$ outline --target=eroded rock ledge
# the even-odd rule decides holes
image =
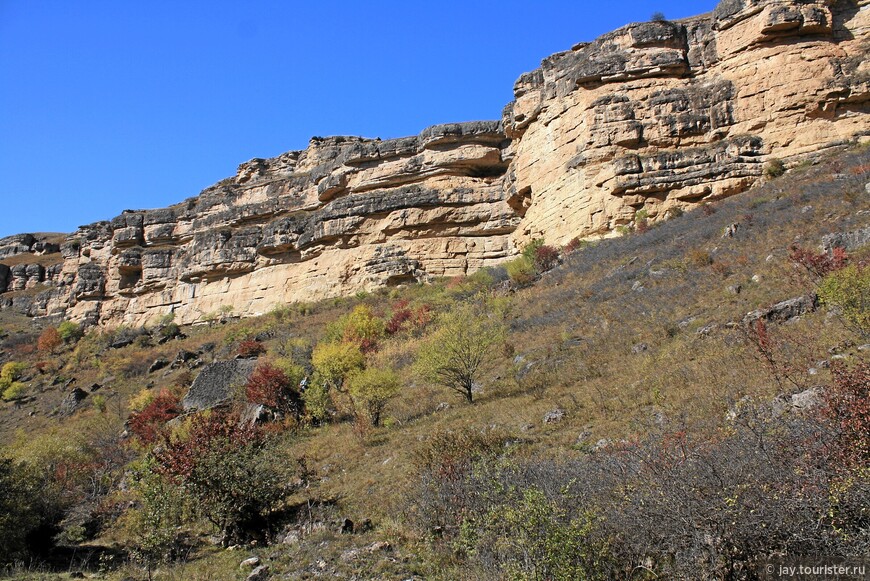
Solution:
[[[50,273],[18,273],[0,265],[0,293],[32,280],[52,287],[26,302],[31,315],[64,315],[95,324],[143,324],[171,311],[185,324],[228,306],[241,316],[262,313],[281,302],[314,300],[440,276],[460,275],[506,259],[531,237],[562,244],[574,237],[604,236],[643,209],[653,221],[674,206],[683,207],[742,192],[760,179],[765,161],[775,156],[792,163],[832,145],[870,133],[870,66],[865,58],[870,47],[870,0],[723,0],[713,13],[683,21],[634,24],[545,59],[539,69],[521,76],[501,121],[461,123],[430,127],[414,137],[382,141],[353,137],[313,138],[307,149],[241,164],[236,175],[177,205],[159,210],[127,211],[113,220],[80,227],[60,248],[64,263]]]

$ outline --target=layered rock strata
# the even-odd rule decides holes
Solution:
[[[528,208],[514,242],[545,236],[556,243],[577,235],[602,234],[630,221],[641,208],[654,220],[674,206],[686,206],[742,192],[761,178],[765,161],[771,158],[796,159],[870,130],[870,67],[866,59],[869,45],[870,2],[723,0],[712,14],[683,21],[634,24],[545,60],[540,69],[522,76],[515,86],[516,100],[505,109],[505,132],[515,141],[515,157],[509,171],[512,195]]]
[[[775,157],[791,163],[870,131],[870,66],[865,59],[870,43],[870,0],[723,0],[713,13],[683,21],[636,23],[546,59],[538,70],[523,75],[515,84],[515,100],[505,108],[502,121],[438,125],[412,137],[384,141],[351,137],[313,138],[307,149],[242,164],[236,175],[177,205],[164,209],[126,212],[112,220],[82,227],[62,244],[63,267],[48,280],[54,287],[28,303],[32,315],[60,314],[97,324],[144,324],[171,311],[185,324],[222,310],[252,316],[287,301],[308,301],[442,276],[462,275],[509,258],[528,240],[539,237],[557,245],[576,237],[603,236],[632,221],[640,209],[652,220],[662,219],[670,208],[682,208],[742,192],[762,178],[764,164]],[[0,268],[0,281],[13,279]]]

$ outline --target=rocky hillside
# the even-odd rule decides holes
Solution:
[[[870,135],[870,68],[865,59],[870,41],[870,0],[723,0],[713,13],[679,22],[662,21],[634,24],[545,59],[540,69],[521,76],[501,120],[433,126],[417,136],[383,141],[351,137],[313,138],[307,149],[242,164],[236,174],[175,207],[127,212],[111,220],[84,226],[65,240],[53,266],[28,265],[18,253],[14,269],[0,267],[0,303],[39,316],[63,316],[92,324],[140,325],[172,312],[185,324],[222,311],[254,316],[281,302],[313,300],[435,277],[461,275],[504,260],[534,237],[561,244],[575,237],[603,236],[633,221],[638,210],[654,222],[674,207],[684,208],[744,191],[760,180],[766,168],[795,164],[835,144]]]

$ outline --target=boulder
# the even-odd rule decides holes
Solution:
[[[162,358],[158,358],[151,364],[148,370],[148,373],[153,373],[168,366],[171,363],[166,359]]]
[[[58,410],[61,415],[69,415],[75,412],[89,395],[87,392],[79,388],[75,388],[69,392],[60,405]]]
[[[236,360],[220,361],[205,366],[196,378],[181,402],[185,411],[210,409],[226,403],[234,395],[235,391],[245,383],[257,364],[255,360],[237,359]]]
[[[790,319],[815,311],[818,306],[818,295],[812,294],[785,300],[765,309],[759,309],[746,314],[742,320],[742,325],[749,325],[760,319],[773,322],[784,322]]]
[[[561,409],[557,408],[546,413],[543,418],[543,422],[547,424],[558,423],[564,419],[565,415],[565,411]]]
[[[246,581],[266,581],[270,577],[269,566],[267,565],[259,565],[246,577]]]
[[[824,236],[822,240],[822,246],[827,252],[831,252],[835,248],[842,248],[848,251],[854,251],[870,243],[870,226],[864,228],[846,232],[839,232]]]

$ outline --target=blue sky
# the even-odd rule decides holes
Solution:
[[[473,0],[335,2],[110,0],[0,0],[0,236],[23,232],[52,231],[71,232],[79,225],[116,216],[121,210],[160,207],[182,200],[234,173],[237,165],[253,157],[268,157],[306,146],[311,135],[359,135],[385,138],[412,135],[431,124],[497,118],[512,96],[513,81],[547,56],[631,22],[646,20],[657,10],[672,20],[713,10],[716,0],[674,0],[602,2],[579,0],[477,2]]]

